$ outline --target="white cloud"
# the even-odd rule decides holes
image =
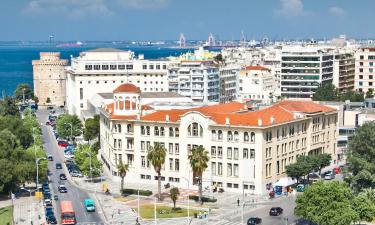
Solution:
[[[139,9],[158,9],[163,8],[167,6],[169,0],[117,0],[118,3],[122,6],[126,8]]]
[[[280,0],[281,6],[281,8],[277,10],[276,11],[276,15],[288,17],[304,16],[309,14],[311,13],[304,10],[304,6],[302,0]]]
[[[31,0],[27,5],[22,12],[28,14],[43,14],[62,15],[68,18],[80,18],[88,16],[108,15],[112,15],[113,13],[107,6],[105,0]]]
[[[329,8],[329,13],[336,16],[341,16],[345,14],[346,13],[345,10],[339,7],[335,6]]]

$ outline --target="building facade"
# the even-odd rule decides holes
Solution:
[[[288,46],[283,48],[282,52],[281,75],[281,96],[288,98],[312,98],[312,97],[316,90],[321,84],[328,83],[332,83],[333,77],[333,60],[334,56],[331,49],[317,46],[307,46]]]
[[[199,102],[219,102],[219,97],[220,93],[219,90],[220,86],[219,73],[219,68],[215,65],[213,60],[188,60],[178,62],[170,66],[168,71],[169,87],[169,91],[179,93],[179,94],[190,98],[194,101]]]
[[[370,88],[374,90],[375,84],[375,47],[362,47],[356,52],[355,57],[355,82],[354,87],[356,91],[362,92],[366,93]]]
[[[337,88],[340,93],[349,91],[354,89],[355,67],[355,63],[354,50],[344,49],[339,49],[335,51],[333,65],[333,83]]]
[[[337,134],[336,135],[337,113],[335,109],[311,102],[295,101],[283,101],[264,109],[256,111],[249,111],[245,105],[237,102],[200,107],[191,109],[155,110],[148,106],[139,104],[139,91],[130,84],[124,84],[115,90],[113,102],[103,107],[100,114],[100,127],[101,147],[99,155],[106,167],[114,177],[118,177],[117,164],[121,161],[129,165],[129,171],[125,179],[128,182],[156,184],[156,174],[147,158],[147,149],[156,142],[162,143],[167,152],[166,160],[161,172],[163,183],[169,183],[174,186],[184,188],[188,187],[187,178],[193,184],[193,176],[188,159],[191,150],[201,145],[209,152],[210,161],[203,175],[203,187],[210,187],[216,185],[230,192],[241,192],[255,194],[266,194],[270,185],[286,175],[285,166],[296,161],[298,156],[323,153],[328,153],[335,157]]]
[[[221,103],[225,103],[237,100],[238,99],[239,89],[238,83],[239,76],[240,66],[236,65],[224,65],[220,67],[219,72],[219,76],[220,94],[219,98],[220,98],[219,102]]]
[[[132,83],[137,85],[142,91],[149,92],[168,92],[168,87],[167,68],[170,61],[162,60],[145,60],[141,54],[137,59],[132,51],[124,51],[116,49],[95,49],[86,52],[82,52],[79,57],[72,58],[71,62],[71,66],[67,67],[67,106],[69,114],[75,114],[82,118],[85,116],[81,113],[87,109],[87,100],[97,93],[104,93],[114,89],[123,83]]]
[[[48,105],[65,106],[66,102],[66,76],[65,67],[69,62],[60,58],[60,53],[56,52],[41,52],[39,60],[32,60],[33,72],[34,94],[39,100],[39,104]]]
[[[239,92],[240,98],[242,102],[252,101],[264,104],[269,104],[273,102],[276,98],[275,93],[277,93],[277,82],[275,78],[272,74],[270,69],[262,66],[248,66],[243,68],[240,72],[239,83]]]

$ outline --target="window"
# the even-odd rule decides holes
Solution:
[[[84,99],[83,98],[83,88],[80,88],[80,100]]]
[[[234,141],[238,141],[239,139],[239,134],[236,130],[234,133]]]
[[[249,150],[246,148],[244,148],[243,151],[243,159],[248,159],[249,157]]]
[[[240,176],[239,175],[239,165],[238,164],[234,164],[233,167],[233,175],[236,177]],[[238,184],[237,187],[238,189]]]
[[[127,133],[132,133],[133,132],[132,127],[132,125],[131,124],[127,124]],[[120,131],[121,133],[121,129],[120,127]]]
[[[127,66],[126,64],[126,69],[129,70],[133,70],[133,65],[132,64],[128,64]]]
[[[94,70],[100,70],[100,65],[94,65]]]
[[[175,145],[175,154],[178,155],[179,155],[179,145],[177,142]]]
[[[203,130],[202,126],[197,123],[193,123],[191,124],[190,124],[188,128],[188,132],[189,136],[196,137],[202,137],[203,135]]]
[[[233,175],[232,166],[232,164],[228,163],[227,166],[227,176],[230,177]]]
[[[223,171],[222,164],[222,162],[221,164],[219,161],[218,166],[217,174],[221,176]]]
[[[251,132],[250,140],[252,143],[255,142],[255,133],[253,132]]]
[[[149,67],[150,70],[153,70],[154,69],[154,65],[150,64]]]
[[[119,64],[118,67],[119,70],[125,70],[125,65],[123,64]]]
[[[218,158],[222,158],[222,148],[220,145],[217,149],[217,154]]]
[[[239,152],[238,148],[234,148],[233,150],[234,160],[238,160],[239,156]]]
[[[146,163],[145,156],[141,156],[141,164],[142,168],[145,168],[146,167]]]
[[[85,70],[92,70],[93,69],[92,65],[85,65]]]
[[[142,67],[143,70],[146,70],[147,68],[147,64],[143,64]]]
[[[169,154],[173,155],[173,143],[169,143]]]
[[[109,66],[107,65],[102,65],[102,70],[108,70],[109,68]]]
[[[117,70],[117,65],[110,65],[110,70]]]
[[[248,132],[244,132],[244,142],[249,142],[250,138]]]
[[[211,146],[211,156],[212,158],[216,158],[216,146]]]
[[[158,70],[160,70],[160,65],[158,63],[156,66],[157,71]]]
[[[232,159],[232,149],[233,148],[229,147],[227,149],[227,159]]]
[[[265,138],[267,142],[271,141],[272,139],[272,131],[267,131],[266,134]]]
[[[169,158],[169,170],[173,171],[173,159],[171,158]]]
[[[211,134],[212,132],[212,140],[217,140],[217,137],[216,130],[212,130]]]
[[[154,134],[155,136],[159,136],[159,128],[158,127],[154,127]]]
[[[145,135],[145,127],[143,126],[141,126],[141,135]]]
[[[227,140],[229,141],[233,141],[233,135],[231,131],[228,131],[227,134]]]
[[[170,127],[169,130],[169,137],[173,137],[174,135],[174,131],[172,127]]]
[[[250,159],[255,159],[255,149],[250,149]]]
[[[216,175],[216,164],[217,163],[213,162],[211,164],[211,171],[212,175]]]
[[[175,171],[179,171],[179,159],[175,159]]]
[[[150,127],[148,126],[146,126],[146,135],[150,135]]]
[[[175,137],[179,137],[179,128],[175,128]]]
[[[143,141],[141,141],[141,152],[144,152],[145,150],[145,142]]]
[[[223,133],[220,129],[218,132],[218,140],[223,140]]]

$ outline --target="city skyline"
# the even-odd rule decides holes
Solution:
[[[295,0],[249,1],[240,0],[235,3],[224,2],[218,3],[211,0],[200,2],[196,0],[189,1],[171,0],[96,0],[92,1],[64,0],[23,0],[4,3],[0,17],[3,21],[10,21],[4,25],[0,41],[18,40],[23,41],[39,41],[48,40],[49,35],[54,35],[56,40],[81,40],[88,41],[95,40],[99,41],[114,40],[177,40],[181,32],[185,34],[187,40],[199,40],[206,39],[211,32],[217,39],[228,40],[238,40],[241,36],[241,31],[243,31],[247,39],[260,39],[266,36],[272,39],[285,39],[330,38],[344,33],[350,38],[371,38],[374,34],[364,26],[360,26],[361,22],[371,21],[375,19],[371,9],[375,6],[375,2],[365,0],[358,4],[348,0],[313,1]]]

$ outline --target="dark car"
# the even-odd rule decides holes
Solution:
[[[67,193],[67,188],[63,185],[59,185],[58,187],[58,191],[61,193]]]
[[[43,198],[44,200],[49,199],[51,199],[51,194],[49,193],[43,193]]]
[[[60,180],[67,180],[67,179],[66,175],[62,173],[62,174],[59,175]]]
[[[57,224],[57,222],[56,218],[54,214],[49,214],[51,215],[46,215],[46,222],[49,224]]]
[[[52,155],[48,155],[47,159],[49,160],[47,161],[53,161],[54,160]]]
[[[283,213],[283,209],[280,207],[272,207],[269,212],[269,215],[272,216],[278,216],[282,214]]]
[[[60,147],[64,147],[64,148],[68,146],[70,144],[68,142],[60,140],[59,142],[58,140],[58,144]]]
[[[56,169],[62,169],[62,164],[60,163],[56,163]]]
[[[52,206],[49,206],[45,208],[45,214],[46,218],[49,216],[54,215],[54,211]]]
[[[253,225],[260,224],[262,223],[262,219],[258,217],[252,217],[248,219],[247,224],[248,225]]]
[[[47,110],[53,110],[55,108],[52,106],[47,106]]]

